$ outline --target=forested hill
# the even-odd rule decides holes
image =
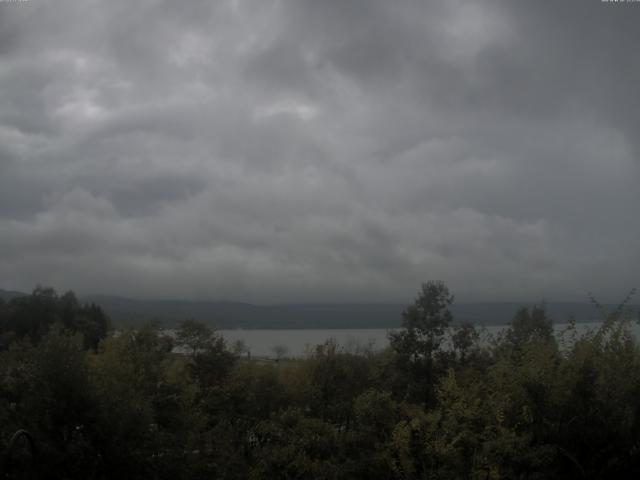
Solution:
[[[174,326],[183,319],[190,318],[208,323],[219,329],[231,329],[235,328],[254,329],[258,328],[273,329],[386,328],[395,328],[401,325],[401,313],[407,305],[374,303],[342,304],[319,303],[299,304],[259,305],[235,302],[210,302],[155,300],[135,300],[126,298],[106,296],[94,296],[82,298],[100,305],[110,317],[115,325],[131,325],[155,319],[167,326]],[[484,325],[505,325],[509,323],[518,309],[526,305],[514,302],[477,302],[453,304],[451,309],[455,322],[468,322]],[[549,315],[555,322],[564,323],[572,316],[579,322],[587,322],[602,319],[601,314],[589,303],[545,303]],[[616,305],[604,305],[605,311],[611,312],[615,310]],[[637,313],[638,305],[628,306]]]
[[[6,301],[11,299],[14,298],[27,295],[26,293],[15,291],[6,290],[0,289],[0,299],[2,299]]]
[[[80,301],[96,303],[107,313],[115,326],[134,326],[150,321],[159,321],[163,326],[172,327],[182,320],[190,318],[207,323],[219,329],[230,329],[237,328],[250,329],[263,328],[267,329],[290,328],[304,329],[355,328],[399,328],[401,321],[401,313],[405,305],[368,303],[350,304],[311,303],[305,304],[257,305],[236,302],[162,300],[140,300],[114,296],[94,295],[80,297]],[[500,325],[509,323],[517,309],[526,305],[514,302],[478,302],[453,304],[451,309],[456,322],[469,322],[485,325]],[[547,314],[556,322],[565,322],[572,314],[579,323],[601,319],[601,314],[589,303],[556,303],[546,303]],[[6,300],[26,293],[0,289],[0,297]],[[604,305],[605,310],[614,311],[615,305]],[[629,306],[635,311],[639,311],[637,306]]]
[[[191,318],[211,324],[220,329],[242,328],[246,329],[257,328],[285,329],[290,328],[305,329],[320,328],[395,328],[401,325],[401,313],[405,306],[398,304],[304,304],[258,305],[228,302],[150,301],[146,301],[109,297],[92,297],[91,300],[101,306],[111,318],[115,325],[130,325],[149,320],[158,320],[165,325],[171,326],[186,318]],[[451,309],[456,322],[469,322],[485,325],[503,325],[509,323],[522,303],[495,303],[468,303],[454,304]],[[546,307],[548,314],[556,322],[566,322],[571,315],[579,322],[586,322],[600,319],[599,313],[590,303],[548,303]],[[605,310],[611,311],[615,310],[615,305],[606,305]]]
[[[90,299],[101,306],[110,317],[115,325],[130,325],[149,320],[159,320],[163,325],[174,326],[187,317],[210,324],[219,329],[232,329],[236,328],[251,329],[276,329],[374,328],[392,328],[400,325],[400,316],[403,306],[391,304],[303,304],[257,305],[235,302],[159,301],[149,301],[97,296]]]

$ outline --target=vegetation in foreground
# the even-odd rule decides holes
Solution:
[[[572,325],[557,338],[543,308],[520,309],[503,335],[487,343],[471,325],[454,325],[449,308],[453,299],[444,283],[427,282],[403,315],[403,329],[391,335],[387,351],[346,351],[329,340],[298,361],[266,364],[244,360],[207,326],[185,320],[176,339],[170,339],[151,326],[110,336],[108,320],[97,306],[80,304],[71,292],[59,297],[52,289],[37,288],[32,295],[0,303],[0,424],[1,478],[100,479],[281,479],[364,479],[635,478],[640,471],[640,352],[621,308],[608,316],[597,331],[580,335]],[[27,434],[9,439],[22,428],[33,438],[34,448],[29,447]],[[173,354],[176,345],[186,354]]]

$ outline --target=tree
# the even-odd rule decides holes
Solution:
[[[199,352],[203,351],[211,344],[215,337],[215,334],[214,330],[203,323],[192,319],[186,319],[181,322],[176,336],[177,345],[189,350],[194,357]]]
[[[30,295],[13,298],[3,308],[0,304],[0,348],[15,339],[28,339],[33,343],[38,343],[55,326],[72,335],[78,333],[82,334],[85,349],[96,349],[100,341],[105,338],[110,327],[110,320],[99,306],[92,303],[87,305],[81,305],[74,293],[70,290],[60,297],[53,288],[38,286]]]
[[[551,319],[547,315],[544,306],[534,306],[531,309],[524,307],[517,311],[506,334],[506,339],[510,344],[516,348],[520,348],[525,344],[533,340],[550,341],[553,337],[553,327]]]
[[[275,356],[278,361],[287,355],[288,351],[288,347],[285,345],[276,345],[271,348],[271,350]]]
[[[81,307],[78,312],[75,322],[75,330],[83,335],[85,348],[95,350],[98,346],[99,342],[106,337],[110,327],[110,322],[109,318],[99,306],[93,303]]]
[[[467,358],[472,352],[472,350],[477,343],[479,338],[479,334],[474,325],[470,323],[463,323],[455,328],[451,338],[453,349],[461,362],[465,362]]]
[[[434,401],[433,388],[436,379],[434,361],[444,338],[446,331],[452,320],[452,315],[449,309],[454,299],[447,286],[441,281],[430,281],[422,284],[421,289],[413,304],[406,308],[402,313],[403,323],[403,329],[398,332],[390,332],[389,337],[391,348],[396,354],[399,368],[409,373],[407,380],[407,395],[411,397],[421,397],[425,407]]]
[[[326,421],[330,421],[336,424],[349,425],[353,418],[352,404],[354,399],[368,387],[371,376],[371,370],[369,360],[364,356],[346,352],[338,345],[334,339],[330,339],[322,344],[316,346],[314,351],[309,355],[298,372],[307,383],[305,398],[302,402],[309,407],[309,411]]]
[[[188,389],[182,385],[187,376],[183,373],[170,375],[172,369],[181,367],[178,363],[179,359],[171,355],[172,342],[151,325],[147,325],[137,330],[129,330],[106,340],[98,353],[91,356],[91,382],[96,393],[98,427],[93,434],[94,442],[105,464],[105,475],[97,478],[177,478],[170,469],[186,463],[184,459],[187,449],[190,426]],[[171,465],[166,465],[169,459],[173,460]]]
[[[33,291],[31,295],[18,297],[11,300],[8,306],[8,317],[4,327],[9,331],[13,331],[18,338],[27,338],[35,343],[39,342],[42,337],[47,333],[53,324],[60,321],[57,309],[58,303],[58,295],[54,289],[47,287],[43,287],[39,285]]]

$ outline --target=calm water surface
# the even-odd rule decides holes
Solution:
[[[242,341],[253,356],[266,357],[276,357],[275,348],[280,346],[285,356],[294,357],[303,356],[307,350],[330,339],[334,339],[337,343],[348,351],[356,351],[360,348],[370,347],[374,350],[381,350],[388,346],[387,334],[390,329],[322,329],[316,330],[308,329],[270,330],[219,330],[226,340],[229,346],[233,346],[236,341]],[[484,328],[483,336],[496,335],[506,326],[490,326]],[[577,325],[577,331],[584,332],[597,328],[600,323],[582,323]],[[633,323],[632,328],[636,336],[640,336],[640,327]],[[566,323],[553,326],[557,332],[567,327]]]

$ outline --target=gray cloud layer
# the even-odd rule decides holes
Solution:
[[[590,289],[606,300],[621,297],[639,281],[640,227],[636,212],[640,197],[640,95],[639,30],[640,4],[609,4],[597,0],[557,2],[513,1],[256,0],[252,1],[33,1],[0,4],[0,286],[27,289],[39,282],[76,290],[153,297],[222,298],[263,302],[318,300],[394,300],[410,298],[422,279],[443,278],[462,299],[576,299]]]

